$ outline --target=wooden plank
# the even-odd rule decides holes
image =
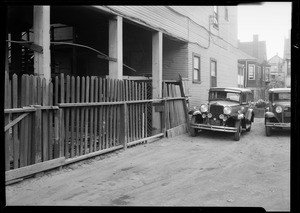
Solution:
[[[145,137],[149,136],[148,135],[148,104],[145,104]],[[145,83],[145,100],[148,98],[147,95],[148,94],[147,89],[147,83]]]
[[[53,159],[53,148],[54,143],[53,130],[53,110],[49,110],[49,115],[48,132],[49,130],[48,139],[48,158],[49,160]],[[49,96],[48,102],[49,106],[52,106],[53,104],[53,84],[51,81],[49,84],[48,96]]]
[[[79,146],[80,148],[79,140],[80,134],[79,129],[80,123],[81,125],[80,120],[80,110],[82,109],[78,108],[76,110],[76,156],[79,156]],[[80,78],[81,77],[77,76],[76,81],[76,103],[79,103],[80,101]]]
[[[82,108],[81,110],[80,127],[80,155],[84,154],[83,153],[83,152],[85,145],[85,141],[83,137],[83,136],[85,132],[84,128],[85,126],[85,108]],[[85,77],[82,77],[81,80],[81,102],[85,102]]]
[[[102,149],[106,148],[106,122],[105,124],[106,120],[106,108],[107,107],[103,106],[103,116],[102,127],[103,131],[102,142]],[[105,103],[106,99],[106,80],[104,77],[103,82],[103,100]]]
[[[5,126],[4,130],[5,132],[9,130],[10,128],[14,126],[18,123],[28,115],[31,113],[25,113],[21,115],[16,118]]]
[[[133,117],[132,121],[133,125],[132,123],[133,127],[132,132],[133,136],[133,140],[136,140],[136,106],[134,103],[132,106],[132,119]],[[135,83],[136,82],[132,81],[132,96],[133,100],[136,100],[135,91]]]
[[[106,107],[105,120],[105,130],[106,136],[105,140],[106,142],[106,146],[104,147],[109,148],[109,107]],[[110,79],[106,79],[107,81],[106,80],[107,86],[106,84],[107,93],[106,91],[107,97],[107,99],[105,100],[110,101]]]
[[[19,144],[20,146],[18,136],[19,125],[15,125],[13,128],[13,155],[14,169],[19,168],[19,162],[18,164],[19,158],[19,148],[20,150]],[[12,106],[13,108],[17,108],[18,106],[18,77],[15,73],[13,76],[12,85],[12,89],[13,101]],[[18,116],[17,115],[13,117],[14,121]]]
[[[10,108],[11,92],[11,88],[9,82],[9,77],[8,72],[5,72],[5,95],[4,108]],[[5,134],[5,171],[8,171],[10,168],[10,156],[9,147],[10,143],[9,138],[9,131],[6,131]],[[8,124],[10,119],[10,115],[6,115],[5,118],[5,125],[7,125]]]
[[[172,101],[168,101],[169,103],[169,108],[170,116],[168,117],[172,118],[170,120],[170,128],[173,128],[175,125],[175,117],[177,117],[173,115],[175,115],[174,112],[175,114],[174,109],[174,105]],[[171,86],[172,85],[168,84],[168,96],[171,96]]]
[[[65,149],[64,149],[66,141],[65,136],[65,114],[64,116],[65,108],[64,110],[60,109],[60,156],[64,156],[65,152]],[[65,83],[64,74],[61,73],[60,84],[60,103],[65,103]]]
[[[54,145],[53,152],[53,158],[57,158],[60,157],[60,142],[59,137],[60,121],[60,115],[61,115],[59,110],[58,110],[54,112],[54,143],[53,147]]]
[[[65,163],[63,164],[65,165],[77,162],[77,161],[81,161],[92,157],[107,153],[120,149],[124,148],[123,147],[123,145],[118,145],[120,146],[117,146],[105,149],[106,150],[100,150],[95,152],[89,153],[85,155],[70,159],[66,159]]]
[[[176,137],[177,136],[183,134],[187,132],[187,129],[186,124],[182,124],[178,126],[170,129],[165,132],[168,134],[166,134],[168,138]]]
[[[148,141],[148,140],[160,137],[162,137],[165,135],[162,133],[160,133],[152,136],[137,140],[127,143],[127,147],[130,146],[140,143],[144,141]]]
[[[108,128],[109,136],[109,147],[112,147],[113,137],[113,130],[114,132],[113,125],[113,106],[110,106],[108,107],[109,111],[109,121],[108,119],[109,125],[109,130]],[[109,79],[110,83],[110,90],[109,94],[110,100],[108,101],[113,102],[114,100],[114,79]]]
[[[27,153],[27,166],[35,162],[31,162],[31,155],[32,149],[31,151],[32,143],[32,114],[29,114],[26,119],[27,119],[28,133]],[[27,96],[26,104],[27,106],[32,105],[34,104],[32,98],[33,97],[32,94],[33,90],[32,85],[33,80],[32,78],[33,76],[31,75],[30,77],[28,74],[27,78],[26,87],[26,98]]]
[[[42,157],[42,161],[47,161],[48,159],[48,111],[43,110],[42,113],[42,151],[43,149]],[[42,98],[43,102],[42,105],[45,106],[48,104],[48,98],[47,89],[46,80],[44,77],[42,80]]]
[[[130,130],[130,141],[133,141],[134,140],[133,133],[133,104],[130,104],[129,107],[129,114]],[[129,81],[129,99],[130,101],[133,100],[132,92],[133,90],[132,85],[132,81]]]
[[[35,129],[35,113],[32,113],[31,116],[31,136],[31,140],[30,155],[30,160],[31,164],[34,164],[35,162],[36,152],[35,148],[36,146]],[[36,76],[31,75],[30,78],[30,85],[31,89],[30,91],[31,101],[31,105],[35,105],[36,104],[37,94],[36,86],[37,82],[36,80]]]
[[[75,109],[73,108],[69,109],[71,110],[71,120],[70,118],[71,122],[71,127],[70,131],[71,137],[70,146],[71,144],[70,157],[73,158],[74,156],[74,135],[75,137],[74,128],[74,124],[75,120],[74,122],[75,116]],[[75,101],[75,89],[76,91],[75,82],[75,78],[73,75],[71,78],[71,103],[74,103]]]
[[[20,167],[26,166],[27,164],[27,152],[25,154],[25,151],[27,151],[26,144],[25,133],[26,120],[22,120],[20,124],[21,128],[20,133]],[[25,106],[26,83],[25,76],[26,75],[22,75],[21,80],[21,107]]]
[[[85,110],[85,136],[84,153],[87,154],[88,152],[88,146],[87,148],[88,144],[88,133],[89,125],[88,127],[89,123],[89,110],[87,107]],[[90,78],[88,75],[86,78],[86,98],[85,96],[86,102],[89,102],[89,92],[90,88],[89,90],[90,84]]]
[[[123,149],[127,150],[127,141],[126,137],[127,129],[127,104],[125,104],[121,107],[120,120],[120,142],[123,146]]]
[[[103,113],[103,108],[101,105],[99,108],[99,123],[98,127],[99,137],[99,150],[103,149],[102,148],[102,144],[103,132],[103,117],[102,119]],[[102,102],[103,100],[103,93],[102,95],[103,89],[103,79],[101,78],[99,78],[99,102]]]
[[[183,105],[185,116],[185,122],[187,125],[187,129],[189,129],[189,125],[190,125],[189,121],[188,108],[186,104],[186,100],[184,98]],[[182,78],[180,74],[179,76],[179,84],[181,93],[181,97],[185,97],[183,85]]]
[[[35,152],[35,163],[37,163],[41,162],[42,158],[41,147],[42,142],[41,125],[41,110],[39,106],[36,106],[35,119]]]
[[[9,171],[5,173],[6,179],[6,181],[8,181],[19,178],[24,177],[40,172],[55,168],[56,167],[58,167],[64,164],[66,158],[62,157],[60,158],[59,158],[36,164],[21,168]]]
[[[59,109],[58,111],[59,115],[58,114],[59,118],[59,157],[63,157],[64,155],[64,139],[65,141],[64,137],[65,133],[64,132],[64,111],[63,109]]]
[[[114,146],[116,145],[117,135],[117,126],[116,122],[117,116],[117,107],[119,107],[114,105],[112,108],[113,108],[113,118],[112,116],[113,122],[112,120],[113,124],[113,135],[112,139],[113,137],[112,145]],[[114,100],[112,101],[116,101],[120,100],[118,98],[118,83],[117,79],[114,79]]]
[[[117,145],[118,145],[122,144],[120,142],[120,121],[117,119],[121,118],[121,108],[120,106],[116,106],[117,110],[116,116],[116,120],[115,121],[117,126],[116,129],[116,139]],[[123,82],[122,80],[118,80],[117,83],[118,92],[117,97],[117,101],[123,101]]]
[[[93,152],[94,150],[94,137],[93,137],[94,135],[93,131],[94,127],[93,122],[94,124],[94,107],[91,107],[90,110],[90,144],[89,148],[90,152]],[[91,77],[91,81],[90,86],[91,84],[90,97],[90,102],[94,102],[94,77]]]
[[[65,141],[65,149],[64,147],[65,155],[66,159],[69,158],[69,146],[70,128],[70,124],[69,119],[70,109],[65,109]],[[70,77],[71,76],[67,75],[66,80],[66,89],[65,87],[66,93],[66,97],[65,102],[68,103],[70,102]]]
[[[95,113],[94,120],[94,151],[97,151],[97,144],[99,144],[99,138],[97,133],[98,127],[97,129],[98,123],[98,107],[95,107],[94,112]],[[99,84],[98,86],[99,82],[99,80],[97,76],[95,79],[95,96],[94,101],[97,102],[98,102],[98,98],[99,94],[98,96]]]
[[[58,101],[59,87],[59,79],[57,75],[55,78],[54,96],[55,100],[54,98],[54,105],[56,106],[57,105],[59,100]]]

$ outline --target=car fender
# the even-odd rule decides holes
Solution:
[[[246,114],[245,119],[250,121],[253,122],[254,118],[254,114],[253,109],[248,109]]]
[[[265,118],[271,118],[275,117],[274,113],[272,112],[265,112]]]
[[[197,110],[195,111],[194,111],[192,115],[194,116],[199,115],[202,113],[198,110]]]

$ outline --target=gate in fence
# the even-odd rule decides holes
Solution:
[[[149,82],[126,80],[119,80],[96,77],[75,77],[61,75],[56,77],[47,85],[45,79],[36,76],[26,75],[18,76],[14,74],[10,79],[6,71],[5,78],[5,99],[4,103],[5,123],[5,166],[7,182],[49,169],[101,154],[119,149],[165,135],[165,131],[170,130],[166,133],[171,135],[171,130],[185,124],[185,100],[182,96],[179,85],[170,82],[164,84],[164,100],[151,100],[151,90],[149,90]],[[163,132],[157,135],[152,135],[152,109],[154,101],[163,103],[162,118]]]

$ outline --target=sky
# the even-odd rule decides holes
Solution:
[[[250,4],[244,5],[238,5],[238,39],[242,42],[248,42],[253,41],[253,35],[258,34],[259,41],[266,41],[267,55],[267,59],[269,59],[278,53],[279,57],[283,58],[284,43],[284,38],[290,38],[291,22],[291,18],[292,14],[291,12],[292,6],[291,2],[266,2],[259,5]]]

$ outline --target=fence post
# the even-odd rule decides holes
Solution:
[[[128,119],[127,114],[127,107],[128,107],[126,103],[124,103],[121,107],[121,111],[120,116],[121,120],[120,127],[121,132],[120,133],[120,142],[123,143],[123,147],[126,151],[127,147],[127,134],[128,130],[127,119]]]

